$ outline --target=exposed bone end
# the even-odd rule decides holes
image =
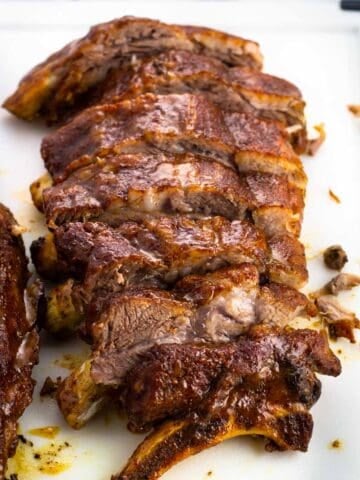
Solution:
[[[112,477],[112,480],[156,480],[175,464],[189,457],[228,439],[239,436],[251,435],[262,436],[268,438],[267,450],[295,450],[306,451],[311,436],[313,424],[311,415],[302,409],[292,412],[273,406],[263,422],[259,422],[250,427],[244,425],[242,416],[237,416],[235,411],[228,411],[216,412],[204,418],[190,418],[174,421],[165,422],[157,428],[144,440],[136,450],[121,473]]]
[[[360,329],[360,322],[354,313],[349,311],[342,306],[334,295],[324,295],[316,299],[316,304],[319,310],[319,314],[326,322],[328,326],[330,337],[335,338],[342,337],[347,338],[354,344],[356,340],[355,338],[354,329]]]
[[[74,333],[74,332],[83,320],[83,316],[81,311],[74,303],[72,296],[74,281],[71,278],[64,283],[52,289],[48,296],[46,317],[45,322],[45,326],[46,330],[55,335],[62,338],[67,337]]]
[[[43,205],[43,193],[45,189],[50,188],[53,184],[52,178],[48,172],[47,172],[40,177],[30,185],[30,191],[33,202],[36,207],[40,212],[44,212]]]
[[[95,384],[91,376],[91,361],[87,360],[77,369],[72,372],[61,384],[57,392],[57,400],[59,407],[63,414],[68,424],[75,429],[80,429],[86,423],[89,418],[93,417],[96,412],[100,410],[106,400],[105,391],[104,387]]]

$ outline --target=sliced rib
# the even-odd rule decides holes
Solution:
[[[228,114],[224,117],[221,111],[204,97],[199,95],[184,94],[161,95],[145,94],[134,99],[111,105],[104,105],[87,109],[70,122],[45,138],[42,144],[42,154],[46,167],[56,183],[64,179],[74,170],[102,158],[106,161],[120,153],[142,152],[156,149],[172,153],[190,153],[203,155],[209,159],[218,161],[228,166],[234,166],[234,158],[240,171],[260,171],[286,175],[294,184],[303,189],[306,184],[306,177],[300,160],[292,149],[286,138],[283,129],[274,122],[261,120],[244,114]]]
[[[155,289],[146,289],[135,287],[109,297],[97,314],[87,319],[87,334],[93,349],[92,356],[63,383],[58,395],[59,404],[68,422],[77,428],[95,412],[93,395],[87,395],[82,385],[92,385],[90,392],[97,392],[94,382],[104,394],[104,388],[117,388],[122,385],[127,371],[135,364],[139,356],[153,346],[165,343],[182,343],[196,340],[198,342],[228,342],[247,332],[253,325],[260,322],[268,325],[285,326],[294,317],[300,315],[308,316],[315,314],[311,303],[300,293],[288,287],[271,284],[265,287],[259,285],[259,275],[255,266],[250,264],[242,264],[236,267],[230,267],[203,275],[190,275],[180,281],[172,292]],[[278,309],[282,312],[274,317],[274,309]]]
[[[292,143],[298,152],[303,152],[306,146],[306,129],[304,113],[305,104],[299,90],[292,84],[282,79],[253,70],[237,67],[229,68],[217,59],[187,51],[172,50],[146,59],[132,67],[127,66],[110,72],[106,79],[88,99],[89,105],[112,103],[135,97],[148,92],[159,94],[198,92],[203,94],[225,111],[248,113],[261,118],[277,120],[290,130]]]
[[[144,18],[124,17],[92,27],[86,36],[69,44],[32,69],[21,81],[16,92],[5,101],[3,106],[16,115],[29,121],[42,114],[52,120],[60,120],[66,110],[79,100],[84,93],[104,79],[109,69],[118,67],[135,56],[149,55],[172,49],[178,49],[202,52],[219,59],[231,65],[243,65],[261,69],[262,58],[258,45],[254,42],[206,28],[175,26]]]
[[[195,218],[212,215],[220,215],[230,219],[242,219],[251,212],[255,224],[261,227],[267,235],[284,232],[299,234],[303,207],[303,192],[290,184],[284,176],[263,173],[249,172],[239,175],[231,169],[216,162],[209,162],[205,158],[188,154],[173,155],[160,153],[154,154],[142,153],[140,154],[123,154],[104,162],[100,160],[86,167],[78,169],[62,182],[50,187],[46,175],[33,183],[31,190],[34,201],[40,210],[44,211],[49,228],[69,222],[95,220],[115,225],[125,220],[139,220],[151,216],[181,213]]]

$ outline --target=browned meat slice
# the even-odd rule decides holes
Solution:
[[[219,388],[224,400],[232,388],[242,383],[241,377],[253,377],[256,386],[261,379],[256,375],[264,372],[262,380],[266,383],[267,375],[263,370],[267,367],[273,384],[274,392],[281,386],[282,380],[286,385],[286,375],[291,386],[301,388],[301,393],[297,400],[310,407],[320,394],[319,384],[309,370],[313,370],[323,374],[336,375],[340,374],[340,363],[329,347],[326,334],[310,330],[282,330],[259,326],[259,332],[255,330],[248,335],[239,337],[237,341],[223,344],[206,344],[202,345],[193,343],[181,345],[171,344],[156,346],[141,356],[134,368],[130,370],[125,383],[127,387],[124,396],[124,404],[132,425],[141,430],[150,424],[197,408],[200,403],[210,397],[209,390]],[[261,388],[262,393],[271,393],[265,388]],[[251,384],[251,378],[246,378],[245,383]],[[251,421],[251,415],[246,415],[246,420]],[[273,375],[282,371],[281,376],[275,375],[277,382]],[[260,409],[256,413],[261,415]],[[223,391],[226,384],[227,390]]]
[[[87,391],[98,392],[95,399],[99,401],[105,389],[117,387],[123,383],[124,376],[142,353],[156,344],[196,341],[228,342],[247,332],[254,324],[261,322],[269,325],[284,326],[297,315],[309,316],[314,314],[311,304],[305,296],[289,287],[273,284],[259,286],[259,275],[255,266],[250,264],[242,264],[236,267],[230,267],[202,275],[189,275],[179,282],[171,293],[156,289],[144,289],[137,287],[110,296],[103,305],[101,311],[87,319],[87,331],[90,342],[93,346],[93,352],[90,359],[65,380],[58,392],[58,400],[62,411],[69,424],[76,428],[81,427],[91,416],[97,410],[93,395],[88,395]],[[276,309],[280,310],[280,315],[273,315]]]
[[[234,166],[234,158],[240,171],[259,171],[285,175],[299,188],[304,189],[307,181],[301,162],[288,142],[281,127],[274,122],[261,120],[244,114],[227,114],[225,118],[220,110],[203,96],[188,94],[155,95],[145,94],[130,100],[111,105],[104,105],[87,109],[66,125],[44,138],[42,145],[42,154],[46,166],[56,183],[64,179],[74,170],[102,158],[106,161],[120,153],[129,153],[149,151],[157,149],[171,153],[184,153],[188,152],[205,156],[210,160],[216,160],[228,166]]]
[[[158,290],[147,291],[141,290],[129,291],[111,296],[96,317],[88,321],[93,346],[92,365],[92,377],[95,383],[107,386],[121,385],[124,375],[140,353],[150,348],[152,344],[169,343],[181,343],[192,341],[228,342],[247,332],[257,322],[278,326],[285,326],[293,318],[298,315],[306,316],[315,314],[305,296],[289,287],[273,284],[260,288],[258,271],[254,265],[243,264],[236,267],[230,267],[203,275],[193,275],[185,277],[176,287],[172,294]],[[274,309],[283,308],[278,316],[274,316]]]
[[[121,473],[113,476],[113,480],[155,480],[177,462],[229,438],[241,435],[260,435],[267,439],[266,450],[295,450],[306,451],[311,437],[313,424],[309,410],[320,396],[321,385],[314,372],[337,376],[341,369],[340,363],[328,346],[327,337],[323,334],[308,330],[294,330],[284,331],[261,329],[235,342],[221,345],[167,345],[157,346],[143,356],[129,375],[127,381],[128,389],[122,401],[129,416],[131,429],[142,431],[155,423],[154,431],[139,446]]]
[[[122,289],[129,284],[153,284],[173,283],[179,278],[193,272],[203,273],[228,265],[235,265],[245,262],[254,263],[260,271],[265,271],[268,255],[268,248],[264,236],[251,224],[246,221],[229,221],[221,217],[213,217],[195,220],[184,217],[161,217],[157,219],[144,220],[143,224],[125,223],[116,228],[97,223],[72,223],[55,230],[54,235],[35,242],[32,248],[32,257],[38,272],[49,278],[70,275],[79,280],[75,282],[71,280],[53,290],[50,295],[48,307],[48,328],[57,330],[59,318],[69,317],[72,323],[79,323],[85,309],[95,295],[101,309],[102,299],[108,294]]]
[[[261,69],[262,59],[258,45],[254,42],[213,30],[203,28],[168,25],[155,20],[131,17],[124,17],[92,27],[86,36],[67,45],[30,71],[21,81],[15,93],[6,100],[3,106],[16,115],[29,121],[42,114],[52,120],[60,119],[66,110],[79,100],[84,93],[104,79],[109,69],[118,67],[135,56],[149,55],[172,49],[204,52],[231,65],[243,65]]]
[[[193,217],[215,215],[220,215],[230,219],[243,219],[247,209],[253,202],[252,194],[245,181],[241,182],[235,171],[216,162],[210,162],[203,158],[197,158],[190,154],[177,155],[153,154],[141,153],[143,154],[124,154],[111,159],[105,164],[101,161],[77,170],[63,182],[45,190],[42,196],[42,205],[49,227],[72,221],[98,220],[114,225],[126,220],[138,220],[144,217],[179,213],[189,215]],[[33,188],[33,194],[36,199],[41,197],[38,191],[42,182],[40,181]]]
[[[304,247],[300,241],[292,235],[286,234],[282,234],[271,237],[268,242],[271,252],[271,260],[268,268],[269,272],[269,276],[272,281],[289,285],[295,288],[300,288],[305,285],[308,279],[308,274],[306,264],[305,252]]]
[[[240,67],[228,68],[217,59],[187,51],[172,50],[143,60],[132,69],[128,67],[112,71],[99,87],[98,91],[89,96],[89,104],[98,104],[113,103],[137,96],[148,92],[160,94],[194,92],[199,91],[225,111],[249,113],[257,117],[277,120],[287,127],[294,146],[299,153],[303,152],[306,147],[306,130],[304,114],[304,102],[298,89],[290,83],[282,79],[256,71]]]
[[[285,177],[266,173],[247,172],[240,176],[231,169],[216,162],[210,162],[203,158],[189,154],[173,155],[159,153],[155,154],[122,154],[104,163],[100,160],[86,167],[81,168],[72,173],[66,180],[49,188],[46,176],[33,183],[31,188],[34,201],[40,210],[44,211],[49,228],[68,222],[94,220],[116,225],[125,220],[138,220],[151,216],[180,213],[195,217],[214,215],[220,215],[230,219],[241,219],[251,212],[256,225],[263,229],[268,236],[286,232],[299,235],[303,208],[303,192],[290,184]]]
[[[9,210],[0,204],[0,342],[1,348],[0,373],[0,479],[4,479],[5,475],[7,459],[15,453],[17,442],[17,432],[18,420],[31,401],[34,383],[31,377],[32,368],[38,358],[38,336],[33,323],[36,319],[32,317],[30,310],[26,313],[24,299],[25,289],[28,278],[27,261],[23,244],[17,224]]]
[[[101,158],[113,157],[122,152],[129,153],[158,148],[173,153],[181,153],[186,152],[199,153],[228,165],[232,166],[233,139],[225,125],[221,111],[203,97],[187,94],[158,96],[151,94],[145,94],[134,99],[111,105],[104,105],[90,108],[81,113],[73,120],[43,139],[41,151],[46,167],[56,182],[65,178],[73,170]]]
[[[287,175],[288,179],[300,188],[306,188],[307,179],[300,159],[295,153],[285,136],[285,131],[275,121],[267,121],[248,115],[234,112],[236,113],[226,113],[224,117],[228,128],[234,139],[235,147],[235,155],[234,159],[238,169],[240,172],[253,170],[263,172],[268,172]]]

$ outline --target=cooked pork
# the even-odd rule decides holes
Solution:
[[[259,171],[286,175],[297,187],[304,188],[306,184],[306,177],[300,161],[285,136],[283,129],[274,122],[261,120],[244,114],[233,113],[225,115],[226,125],[222,112],[204,97],[199,95],[185,94],[160,95],[147,94],[112,105],[104,105],[90,108],[81,113],[70,122],[45,138],[42,144],[42,155],[48,170],[56,182],[63,180],[75,169],[93,162],[98,158],[107,160],[121,153],[143,152],[156,149],[172,153],[190,153],[199,154],[230,166],[234,166],[234,160],[240,171]]]
[[[70,425],[79,428],[102,406],[101,396],[98,392],[94,402],[94,393],[98,390],[93,384],[99,385],[102,393],[107,389],[121,386],[127,371],[132,367],[141,354],[155,344],[172,343],[182,343],[191,341],[204,342],[228,342],[245,333],[256,323],[283,327],[293,318],[298,315],[309,316],[315,313],[311,303],[299,292],[283,285],[271,284],[264,286],[259,286],[259,275],[255,266],[250,264],[242,264],[236,267],[230,267],[203,275],[190,275],[180,281],[172,292],[155,289],[134,287],[110,296],[97,314],[87,318],[87,334],[93,350],[91,357],[65,380],[58,392],[58,399],[61,410]],[[278,315],[274,315],[276,310],[280,311]]]
[[[67,45],[30,71],[21,81],[16,92],[7,99],[3,106],[11,112],[23,119],[30,120],[40,115],[55,120],[60,119],[69,107],[81,99],[82,95],[103,80],[111,68],[118,68],[125,62],[136,61],[136,56],[150,55],[171,49],[178,49],[199,52],[217,58],[229,65],[249,66],[253,68],[261,68],[262,58],[258,45],[254,42],[206,28],[169,25],[154,20],[131,17],[124,17],[92,27],[86,36]]]
[[[48,325],[50,329],[57,328],[59,317],[81,320],[85,308],[95,296],[101,308],[102,299],[109,293],[120,290],[131,284],[152,285],[160,280],[160,285],[172,284],[179,278],[192,272],[204,273],[228,265],[235,265],[245,262],[254,263],[261,271],[265,271],[268,258],[268,247],[263,234],[247,221],[229,221],[221,217],[213,217],[194,220],[183,217],[161,217],[157,219],[144,220],[142,224],[127,222],[116,228],[97,223],[73,223],[56,229],[53,235],[35,242],[32,247],[32,257],[38,271],[52,279],[71,275],[79,281],[70,280],[50,293],[48,307]]]
[[[116,225],[125,220],[140,220],[145,217],[180,213],[195,217],[214,215],[220,215],[230,219],[242,219],[252,211],[253,220],[270,236],[282,232],[299,234],[303,207],[303,192],[290,184],[284,176],[263,173],[249,172],[239,175],[231,169],[216,162],[210,162],[201,157],[188,154],[142,154],[122,154],[104,163],[100,160],[71,174],[65,181],[50,187],[46,176],[33,183],[31,188],[34,201],[40,210],[44,211],[50,229],[67,222],[94,220]]]
[[[89,98],[89,105],[112,103],[135,97],[144,93],[166,94],[171,93],[201,92],[225,111],[250,113],[261,118],[275,119],[282,123],[288,130],[292,138],[292,142],[297,151],[303,152],[306,145],[306,131],[304,115],[304,103],[299,90],[293,85],[283,79],[245,68],[234,67],[229,69],[217,59],[187,51],[172,50],[146,59],[132,67],[127,66],[113,70]]]
[[[4,480],[7,460],[15,453],[17,442],[17,434],[18,420],[31,401],[33,392],[34,382],[31,377],[32,368],[38,358],[38,335],[34,325],[36,318],[32,315],[31,302],[29,298],[29,310],[25,310],[25,289],[28,279],[27,261],[23,243],[19,231],[19,227],[8,209],[0,204],[0,336],[1,344],[0,375],[1,379],[0,384],[0,479]]]
[[[177,345],[170,344],[157,346],[143,356],[129,374],[127,382],[128,389],[123,398],[123,404],[129,416],[131,429],[143,431],[154,424],[154,430],[137,449],[121,473],[111,478],[118,480],[155,480],[177,462],[229,438],[241,435],[260,435],[267,439],[266,450],[295,450],[306,451],[312,432],[313,422],[309,410],[320,396],[321,385],[314,372],[335,376],[340,373],[340,364],[329,348],[326,336],[315,331],[305,330],[279,332],[278,330],[260,329],[245,337],[240,337],[238,341],[221,345],[201,345],[197,344]]]

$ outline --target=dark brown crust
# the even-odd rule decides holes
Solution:
[[[7,459],[14,454],[17,443],[17,421],[31,401],[34,383],[31,377],[32,366],[37,362],[38,354],[38,336],[32,325],[36,318],[28,318],[25,310],[24,297],[25,289],[28,278],[27,261],[23,244],[16,221],[8,209],[0,204],[0,316],[1,320],[0,329],[0,342],[1,346],[0,365],[0,376],[1,380],[0,391],[0,479],[4,478]]]
[[[46,166],[56,183],[63,180],[73,171],[100,158],[106,161],[120,153],[141,152],[157,149],[170,153],[192,153],[204,155],[210,160],[215,160],[234,167],[233,158],[240,171],[258,171],[286,175],[291,182],[303,189],[306,184],[306,177],[300,160],[292,149],[282,128],[272,121],[267,121],[243,114],[226,114],[225,119],[221,111],[204,97],[199,95],[185,94],[159,95],[145,94],[135,98],[111,105],[104,105],[90,108],[79,114],[75,119],[53,133],[49,134],[43,141],[41,151]]]
[[[157,96],[147,93],[135,99],[112,105],[104,105],[88,109],[80,114],[71,122],[45,137],[42,143],[41,152],[46,166],[56,182],[65,178],[73,170],[94,161],[98,158],[109,158],[121,152],[143,151],[151,147],[158,147],[166,151],[186,152],[196,148],[205,149],[210,158],[219,159],[231,165],[232,149],[232,137],[224,124],[221,112],[203,97],[192,95],[179,95]]]
[[[341,369],[340,364],[329,348],[326,334],[308,330],[294,330],[280,331],[260,328],[248,337],[241,337],[238,342],[224,345],[164,345],[154,348],[144,356],[129,374],[128,389],[123,401],[131,421],[131,428],[142,430],[160,419],[165,419],[164,423],[155,423],[155,429],[136,450],[121,473],[113,477],[113,480],[155,480],[173,465],[187,457],[231,437],[239,435],[261,435],[268,439],[267,450],[295,450],[306,451],[311,436],[313,423],[308,409],[319,399],[321,385],[314,372],[337,376]],[[143,401],[146,408],[140,408]],[[262,369],[264,361],[267,368]]]
[[[195,217],[214,215],[221,215],[231,220],[244,218],[246,214],[261,209],[255,216],[263,218],[269,208],[278,207],[287,221],[283,223],[280,215],[277,230],[299,233],[303,207],[303,196],[302,191],[291,185],[285,177],[268,173],[247,172],[239,176],[236,172],[216,162],[209,162],[204,158],[190,154],[172,155],[159,153],[155,154],[122,154],[104,163],[100,161],[77,170],[64,181],[40,192],[41,181],[35,182],[32,188],[34,199],[42,198],[40,207],[44,211],[49,228],[73,221],[98,220],[114,226],[125,220],[138,220],[148,216],[171,215],[179,213]]]
[[[123,17],[112,21],[92,27],[86,36],[67,45],[34,68],[22,79],[16,92],[5,101],[3,106],[17,116],[29,120],[43,114],[53,120],[57,119],[88,89],[103,80],[110,68],[119,66],[124,60],[134,55],[149,55],[173,48],[192,51],[200,51],[206,49],[207,54],[221,59],[229,64],[250,66],[256,68],[261,68],[262,58],[256,43],[213,30],[169,25],[154,20],[131,17]]]
[[[260,118],[277,120],[286,127],[294,127],[297,132],[291,135],[291,141],[295,147],[306,145],[306,130],[304,114],[304,104],[299,90],[293,85],[285,80],[250,69],[234,67],[229,69],[217,59],[187,51],[172,50],[139,62],[133,67],[127,65],[123,68],[112,71],[98,87],[88,98],[88,105],[112,103],[135,97],[141,94],[148,93],[166,94],[173,93],[198,92],[203,94],[225,111],[248,113]]]

